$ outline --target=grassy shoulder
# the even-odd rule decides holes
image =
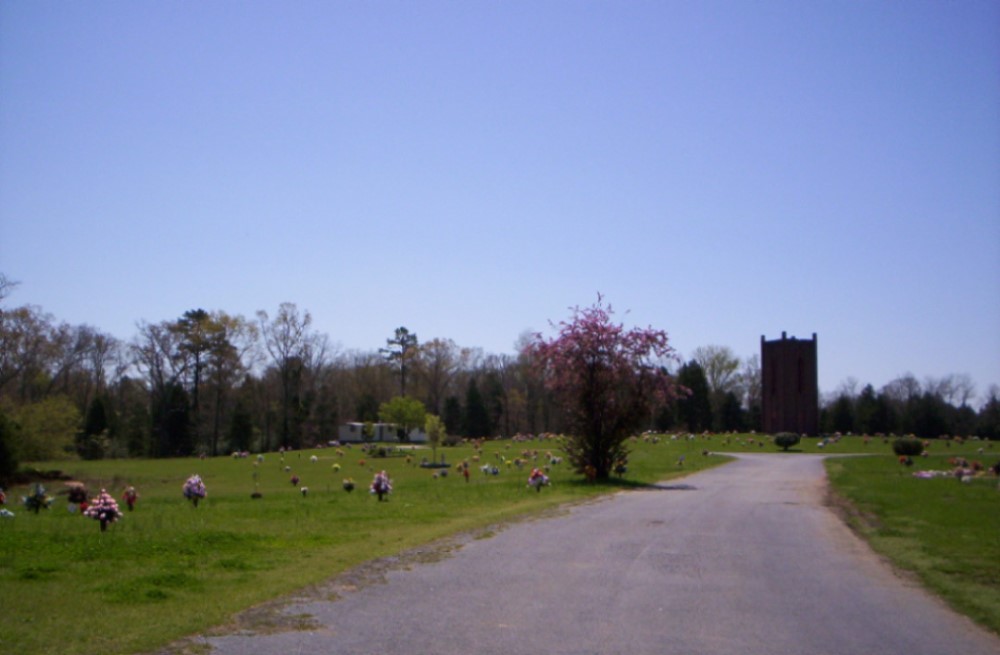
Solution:
[[[928,457],[914,458],[913,467],[904,466],[891,454],[858,458],[831,458],[825,462],[835,500],[843,506],[846,519],[853,529],[870,543],[873,549],[898,568],[915,574],[924,585],[962,613],[995,632],[1000,633],[1000,490],[996,476],[975,477],[965,483],[953,476],[924,479],[913,476],[916,471],[949,471],[955,468],[951,460],[956,457],[982,460],[988,467],[1000,459],[1000,453],[990,450],[980,455],[976,444],[946,449],[935,441]]]
[[[456,533],[477,530],[545,512],[557,506],[682,475],[724,462],[724,457],[678,456],[696,450],[689,445],[636,439],[625,478],[605,484],[585,484],[563,463],[549,466],[551,485],[538,492],[526,488],[529,470],[561,455],[556,441],[486,443],[479,451],[469,445],[439,450],[452,463],[470,461],[469,481],[452,467],[446,477],[416,465],[430,451],[416,451],[412,457],[373,458],[356,447],[264,455],[264,460],[232,458],[37,463],[38,469],[60,469],[88,486],[91,498],[104,487],[119,500],[126,485],[136,486],[140,497],[133,513],[118,500],[125,517],[101,533],[98,522],[70,512],[62,481],[45,485],[57,501],[36,515],[16,503],[27,488],[8,489],[8,506],[17,517],[0,521],[0,651],[29,655],[57,652],[69,655],[149,652],[185,635],[202,632],[253,606],[329,578],[367,561],[396,554]],[[209,495],[196,508],[183,499],[180,487],[195,472],[204,479]],[[393,479],[394,491],[386,503],[367,493],[374,471],[385,469]],[[354,492],[345,492],[341,482],[350,476],[357,483]],[[498,475],[483,473],[479,468],[487,464],[498,468]],[[256,488],[262,498],[250,498]]]

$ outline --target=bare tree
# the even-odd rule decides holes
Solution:
[[[0,301],[3,301],[20,283],[7,277],[4,273],[0,272]]]
[[[711,393],[720,396],[735,390],[739,382],[739,374],[740,360],[728,346],[709,345],[697,348],[693,354],[693,358],[703,368]]]
[[[281,303],[275,316],[272,320],[265,311],[259,311],[257,315],[264,346],[274,364],[280,381],[281,393],[281,441],[283,446],[299,447],[301,443],[301,433],[298,410],[304,388],[303,377],[309,370],[314,370],[325,361],[328,346],[325,335],[318,335],[310,330],[312,319],[308,311],[300,315],[295,303]]]
[[[892,380],[883,387],[882,392],[890,399],[898,404],[904,404],[912,398],[919,396],[922,392],[920,383],[911,373],[907,373],[893,380]]]
[[[959,402],[959,406],[967,406],[970,401],[976,396],[975,385],[970,375],[965,373],[953,375],[953,390],[955,395],[955,399]]]
[[[7,310],[0,311],[0,395],[10,395],[18,397],[22,402],[29,400],[31,381],[48,366],[51,348],[52,317],[33,306],[25,306]]]
[[[183,403],[183,392],[182,381],[187,369],[187,358],[181,347],[181,337],[168,322],[153,324],[143,322],[139,326],[139,334],[134,340],[131,347],[136,367],[146,378],[153,418],[152,453],[157,456],[184,454],[192,448],[189,439],[186,413],[179,410]]]
[[[762,399],[762,381],[761,374],[760,359],[758,354],[755,354],[744,361],[740,374],[740,381],[744,394],[744,401],[748,409],[761,405]]]
[[[456,376],[467,357],[467,351],[459,348],[453,340],[436,338],[420,345],[413,362],[413,374],[424,390],[425,404],[429,412],[436,415],[440,413],[443,402]]]

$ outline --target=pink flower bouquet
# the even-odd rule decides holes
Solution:
[[[106,490],[102,489],[98,497],[92,499],[88,507],[83,513],[83,515],[100,521],[101,531],[105,531],[109,523],[113,523],[123,516],[118,507],[117,503],[114,499]]]

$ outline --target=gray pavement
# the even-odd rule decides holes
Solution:
[[[889,569],[823,505],[825,482],[820,456],[771,454],[740,456],[740,460],[653,490],[627,492],[576,507],[558,516],[515,524],[487,538],[470,539],[438,561],[403,566],[369,567],[331,582],[325,590],[283,602],[277,614],[300,628],[272,632],[251,630],[199,638],[216,655],[525,654],[721,654],[760,655],[925,654],[998,655],[1000,641]]]

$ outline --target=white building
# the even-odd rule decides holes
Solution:
[[[350,422],[340,426],[338,435],[340,443],[358,443],[364,441],[364,423],[356,422]],[[373,432],[372,441],[381,442],[398,443],[397,430],[395,424],[381,423],[373,423]],[[409,432],[409,443],[425,443],[428,435],[421,429],[415,428]]]

